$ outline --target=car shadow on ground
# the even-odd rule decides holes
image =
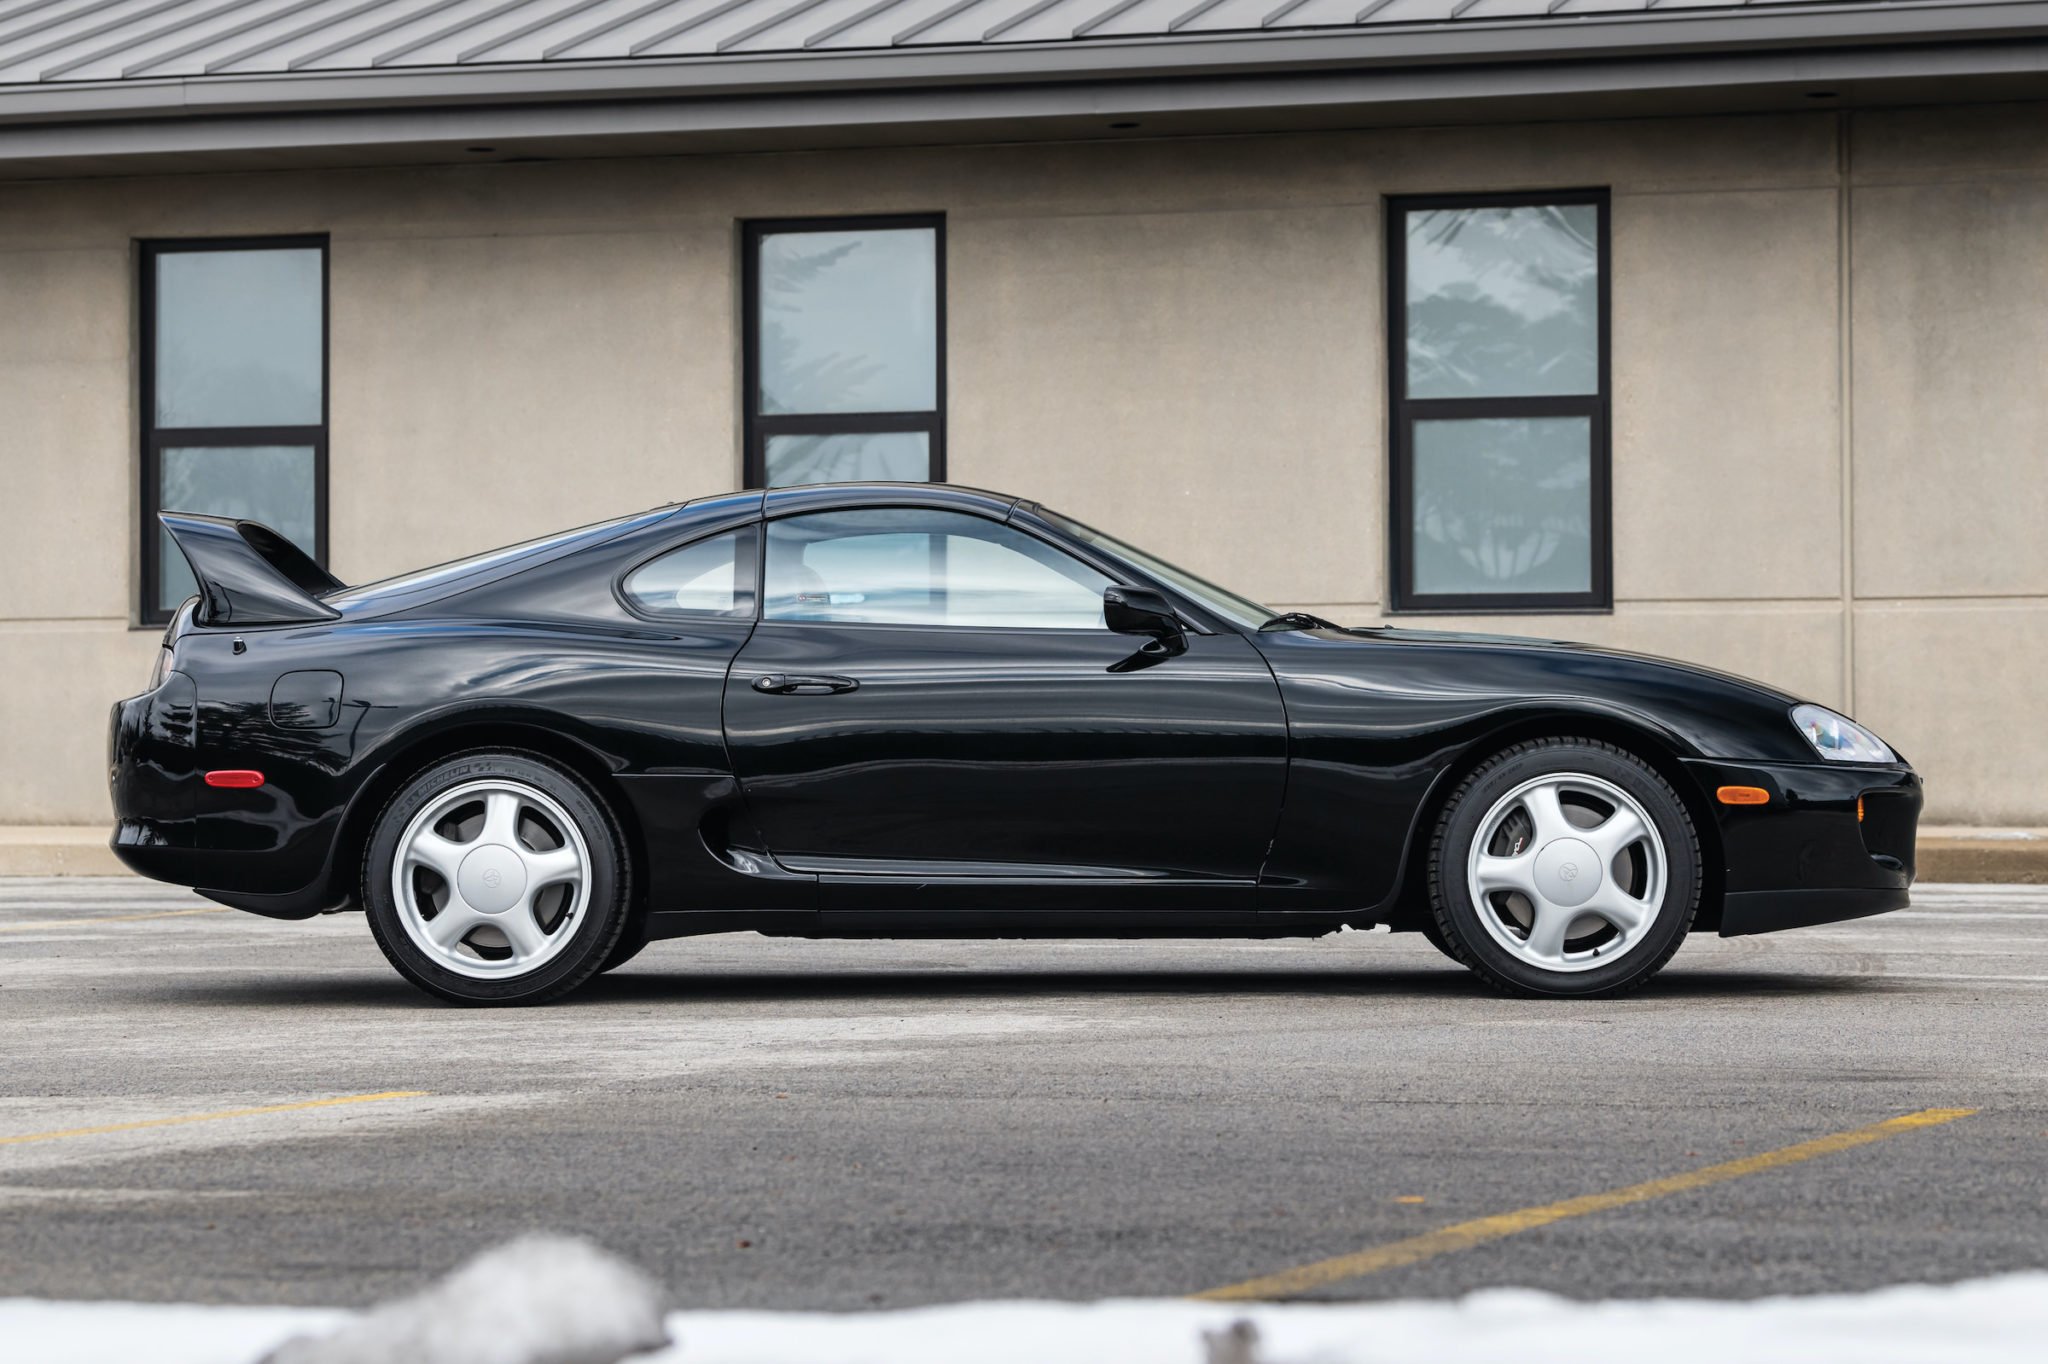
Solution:
[[[1538,1009],[1554,1006],[1550,1002],[1509,1000],[1464,971],[1452,968],[1212,970],[1131,970],[910,969],[821,971],[814,969],[719,971],[663,970],[648,962],[594,980],[552,1007],[587,1008],[626,1003],[720,1001],[1049,999],[1082,996],[1286,997],[1496,1000]],[[150,992],[166,1002],[232,1007],[444,1007],[396,976],[363,975],[211,983],[189,988],[166,987]],[[1712,970],[1671,970],[1628,998],[1632,1001],[1760,999],[1882,992],[1911,987],[1879,977]]]
[[[590,983],[568,1003],[681,998],[756,1000],[823,998],[1037,998],[1085,995],[1285,996],[1506,999],[1467,972],[1453,969],[1131,970],[980,970],[698,973],[643,969],[627,969]],[[1631,998],[1748,998],[1860,992],[1883,984],[1878,979],[1757,972],[1700,972],[1663,974]]]

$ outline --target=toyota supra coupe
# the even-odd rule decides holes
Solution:
[[[1922,791],[1917,774],[1876,735],[1822,706],[1700,667],[1569,644],[1389,628],[1352,629],[1259,605],[1085,525],[1015,497],[940,485],[861,484],[758,490],[676,504],[368,585],[344,586],[278,533],[254,522],[169,513],[160,517],[199,585],[170,621],[147,691],[114,706],[110,738],[115,852],[133,869],[253,913],[289,920],[359,906],[395,969],[432,994],[471,1005],[552,1000],[660,938],[740,930],[809,937],[1311,936],[1372,925],[1419,933],[1497,988],[1535,996],[1605,996],[1645,983],[1696,927],[1737,936],[1874,914],[1906,905]]]

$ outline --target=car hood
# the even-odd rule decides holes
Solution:
[[[1801,698],[1767,684],[1692,663],[1571,642],[1514,636],[1388,627],[1266,632],[1255,637],[1287,696],[1291,716],[1313,710],[1374,717],[1373,728],[1389,731],[1460,731],[1476,737],[1507,726],[1526,727],[1572,718],[1651,730],[1680,755],[1764,762],[1811,763],[1817,757],[1788,717]]]
[[[1464,645],[1495,649],[1527,650],[1620,661],[1661,669],[1677,670],[1765,696],[1788,708],[1807,699],[1753,678],[1685,660],[1572,641],[1474,632],[1444,631],[1383,626],[1357,629],[1342,629],[1333,633],[1363,642]]]

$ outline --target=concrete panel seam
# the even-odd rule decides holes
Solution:
[[[1839,160],[1837,268],[1838,312],[1838,462],[1841,562],[1843,705],[1852,715],[1856,702],[1855,671],[1855,581],[1853,279],[1851,255],[1853,240],[1852,110],[1836,113]]]

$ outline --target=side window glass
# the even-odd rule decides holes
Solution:
[[[754,592],[756,528],[749,526],[685,544],[637,568],[625,579],[622,589],[629,603],[640,612],[653,616],[750,618],[754,611]]]
[[[802,516],[769,523],[765,619],[1025,629],[1103,629],[1102,595],[1111,580],[1068,555],[1012,527],[965,514],[911,509],[867,509]]]

